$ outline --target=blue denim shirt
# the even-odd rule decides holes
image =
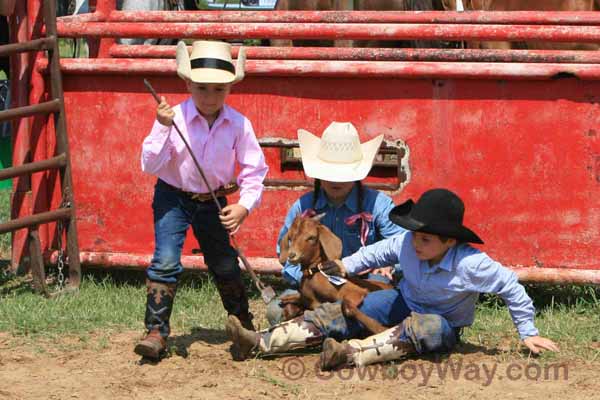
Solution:
[[[398,286],[410,310],[420,313],[440,315],[447,319],[452,327],[470,326],[474,319],[475,305],[480,293],[494,293],[499,295],[507,305],[513,321],[522,339],[539,334],[534,324],[535,310],[531,299],[518,281],[516,274],[492,259],[484,253],[466,244],[460,244],[449,249],[439,264],[430,267],[428,262],[419,260],[412,244],[412,232],[408,232],[363,248],[353,255],[343,258],[342,262],[349,274],[355,274],[367,268],[398,263],[402,265],[403,277]]]
[[[321,191],[314,208],[317,213],[327,213],[320,221],[342,240],[343,249],[342,256],[347,256],[357,251],[362,245],[360,239],[361,219],[349,226],[344,223],[345,219],[359,212],[357,201],[357,186],[355,185],[343,204],[337,207],[329,203],[323,190]],[[363,186],[363,205],[362,210],[372,214],[373,219],[369,224],[369,232],[365,245],[371,244],[384,239],[407,231],[390,221],[388,215],[394,204],[391,198],[383,193]],[[292,205],[286,217],[284,225],[280,231],[277,243],[277,255],[280,251],[279,243],[297,216],[307,209],[313,208],[313,191],[305,194]],[[283,267],[282,276],[292,287],[298,288],[302,277],[300,266],[286,262]]]

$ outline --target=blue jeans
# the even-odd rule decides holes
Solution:
[[[365,297],[359,308],[363,313],[379,322],[381,324],[389,327],[397,325],[410,315],[411,311],[406,304],[399,289],[390,289],[371,292]],[[358,337],[364,334],[364,327],[356,319],[347,319],[348,329],[347,337]]]
[[[396,326],[402,327],[403,332],[401,337],[403,341],[411,341],[418,353],[423,353],[435,351],[450,351],[458,341],[460,329],[452,328],[442,316],[430,314],[413,314],[406,304],[399,289],[389,289],[369,293],[365,298],[359,309],[368,316],[389,327]],[[312,311],[306,311],[304,315],[305,320],[313,323],[325,337],[331,337],[337,340],[341,340],[364,337],[371,334],[357,320],[347,318],[342,314],[341,302],[335,303],[324,303]],[[407,326],[402,322],[411,317],[411,324]]]
[[[323,303],[314,310],[309,311],[305,311],[304,316],[305,320],[314,323],[323,334],[325,336],[334,338],[340,340],[363,337],[368,335],[369,333],[363,325],[354,318],[346,318],[342,312],[341,301],[333,303]],[[398,325],[412,313],[406,304],[400,291],[396,288],[371,292],[365,297],[359,308],[363,313],[385,326],[390,327]]]
[[[219,218],[218,209],[212,200],[204,202],[192,200],[188,195],[165,183],[159,179],[156,185],[152,206],[154,215],[155,249],[151,264],[146,270],[147,276],[151,281],[167,283],[176,283],[183,270],[181,262],[181,254],[188,227],[192,227],[193,233],[201,248],[209,271],[217,281],[225,281],[240,280],[241,273],[236,251],[230,244],[228,233],[222,225]],[[226,198],[222,197],[218,199],[222,207],[226,206]]]

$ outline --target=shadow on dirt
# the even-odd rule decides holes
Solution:
[[[183,335],[170,337],[168,341],[168,347],[177,355],[186,359],[189,355],[188,350],[194,342],[201,342],[210,345],[219,345],[227,342],[228,340],[226,334],[223,330],[212,329],[199,327],[195,327],[191,329],[191,333]]]

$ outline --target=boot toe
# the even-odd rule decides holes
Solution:
[[[250,357],[251,353],[257,345],[256,332],[252,331],[246,329],[235,315],[229,315],[226,326],[226,331],[232,343],[230,349],[232,356],[235,361],[243,361]]]
[[[140,356],[155,360],[159,360],[166,351],[166,340],[161,337],[158,333],[154,332],[150,332],[143,340],[138,343],[134,349],[134,352]]]
[[[146,345],[147,344],[140,343],[134,348],[134,352],[140,356],[147,358],[156,360],[160,359],[160,353],[155,347]]]

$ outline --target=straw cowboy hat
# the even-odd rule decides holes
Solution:
[[[333,122],[325,129],[321,139],[303,129],[298,129],[298,137],[303,167],[306,175],[312,178],[335,182],[348,182],[362,180],[367,176],[372,166],[374,159],[383,140],[383,134],[369,141],[361,144],[356,128],[350,122]]]
[[[241,47],[238,54],[237,63],[234,67],[231,56],[231,45],[225,42],[213,41],[195,41],[192,46],[191,56],[184,41],[179,41],[176,54],[177,71],[178,77],[197,83],[236,83],[240,81],[244,78],[245,56],[245,49]]]
[[[408,230],[422,232],[457,239],[460,241],[483,244],[483,241],[471,230],[463,225],[464,207],[463,201],[454,193],[446,189],[432,189],[424,193],[415,204],[411,199],[393,208],[389,214],[389,219],[394,223]]]

